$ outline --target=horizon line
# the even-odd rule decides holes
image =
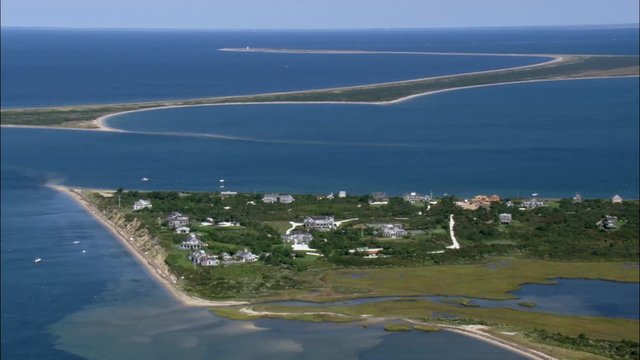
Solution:
[[[134,30],[139,31],[390,31],[423,30],[466,30],[477,29],[481,30],[498,29],[523,29],[566,28],[594,29],[609,28],[640,28],[640,23],[620,23],[610,24],[577,24],[555,25],[494,25],[460,26],[422,27],[344,27],[326,28],[320,27],[300,28],[296,27],[286,28],[265,27],[263,28],[208,28],[203,27],[183,28],[161,27],[90,27],[56,26],[16,25],[0,26],[1,30],[77,30],[100,31],[108,30],[117,31],[130,31]]]

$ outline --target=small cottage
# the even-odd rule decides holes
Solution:
[[[503,214],[499,214],[499,220],[501,224],[510,224],[512,220],[512,215],[507,213],[501,213]]]
[[[184,227],[179,227],[175,230],[177,234],[186,234],[190,233],[190,229],[191,228],[187,227],[182,226]]]

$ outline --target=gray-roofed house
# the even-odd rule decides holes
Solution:
[[[249,251],[246,247],[244,250],[236,252],[236,254],[234,254],[234,258],[238,259],[239,261],[246,262],[253,262],[258,261],[258,256]]]
[[[408,202],[413,203],[417,203],[430,201],[431,199],[429,195],[422,195],[415,192],[411,192],[403,195],[403,199]]]
[[[504,213],[500,214],[499,215],[499,220],[501,224],[510,224],[512,220],[512,214]]]
[[[133,210],[136,211],[141,210],[147,208],[151,209],[152,207],[151,201],[150,200],[140,199],[133,204]]]
[[[314,216],[312,217],[306,217],[303,222],[305,227],[309,229],[324,231],[328,231],[333,229],[336,227],[334,217],[332,216]]]
[[[308,245],[313,239],[313,238],[312,234],[305,232],[299,232],[295,233],[292,233],[283,235],[282,238],[284,242],[293,244],[298,245],[305,244],[303,245]]]
[[[266,203],[274,203],[278,202],[279,196],[278,194],[265,194],[262,199],[263,202]]]
[[[404,229],[403,228],[401,224],[383,224],[379,232],[383,237],[390,238],[394,238],[406,236],[408,234],[406,230]]]
[[[170,213],[167,217],[168,226],[173,229],[178,229],[176,228],[187,226],[189,223],[189,217],[184,215],[179,212],[174,212]]]
[[[200,240],[195,233],[191,233],[185,240],[183,240],[180,246],[181,249],[189,250],[200,249],[204,246],[205,246],[205,243]]]
[[[211,255],[207,254],[204,250],[198,250],[188,255],[189,260],[190,260],[195,264],[202,266],[216,266],[220,263],[216,255]]]

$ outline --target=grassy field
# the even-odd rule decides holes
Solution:
[[[304,91],[246,96],[225,97],[123,104],[103,105],[93,105],[29,109],[7,109],[0,112],[0,123],[4,125],[21,125],[87,128],[96,127],[91,121],[101,116],[124,111],[169,106],[196,105],[228,103],[287,101],[297,102],[314,101],[354,101],[371,102],[390,101],[417,94],[469,86],[477,86],[508,82],[608,76],[637,76],[639,72],[639,58],[635,56],[585,56],[566,56],[561,61],[550,64],[544,64],[523,69],[508,69],[472,74],[462,74],[399,82],[321,90]]]
[[[412,295],[430,294],[434,295],[461,296],[492,299],[501,299],[514,298],[509,292],[517,290],[523,283],[546,283],[548,279],[557,277],[572,278],[605,279],[632,282],[637,282],[640,275],[638,266],[622,263],[598,262],[563,262],[510,258],[501,258],[485,264],[451,265],[411,268],[354,269],[330,271],[323,277],[328,286],[355,289],[367,296]]]

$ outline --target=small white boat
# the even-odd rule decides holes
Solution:
[[[83,255],[85,252],[86,254],[86,250],[82,250]]]
[[[220,183],[224,183],[226,181],[224,179],[220,179],[219,181]]]
[[[35,263],[39,263],[43,260],[39,257],[36,258],[32,261]]]
[[[74,241],[71,243],[75,245],[80,243],[80,241]]]
[[[141,180],[142,182],[146,182],[150,180],[149,179],[145,177],[142,177]]]

